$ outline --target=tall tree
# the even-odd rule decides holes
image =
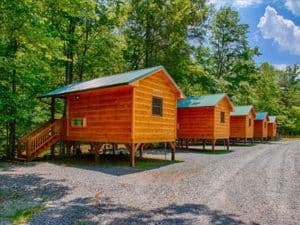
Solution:
[[[128,12],[128,20],[125,26],[125,32],[127,40],[127,49],[125,52],[125,57],[128,61],[132,69],[148,67],[163,64],[179,83],[184,78],[191,62],[191,54],[194,46],[188,41],[192,38],[203,36],[204,32],[201,32],[206,16],[208,10],[204,0],[180,0],[176,1],[148,0],[138,1],[140,0],[131,0],[127,2]]]
[[[8,158],[13,158],[15,154],[16,144],[17,132],[23,129],[26,125],[30,127],[33,118],[34,108],[39,105],[34,97],[38,94],[49,75],[49,68],[48,64],[50,56],[56,54],[55,41],[50,40],[45,29],[45,21],[41,20],[42,12],[42,2],[20,0],[12,1],[4,0],[0,2],[1,15],[0,13],[0,31],[1,35],[0,42],[0,74],[1,86],[0,106],[1,110],[0,121],[1,126],[6,127],[7,142],[6,149]],[[17,129],[18,123],[23,125]]]
[[[244,87],[248,86],[247,82],[253,82],[253,75],[256,71],[256,67],[254,59],[254,55],[259,55],[258,49],[250,47],[247,39],[248,25],[240,23],[238,12],[229,7],[225,7],[218,10],[213,16],[210,23],[209,46],[210,49],[208,58],[209,60],[208,65],[206,65],[207,70],[216,78],[216,82],[215,87],[212,87],[212,91],[217,92],[225,92],[232,93],[240,87]]]

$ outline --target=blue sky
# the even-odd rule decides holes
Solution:
[[[241,18],[241,22],[249,24],[250,28],[249,41],[252,46],[258,46],[262,54],[262,55],[256,58],[256,62],[259,64],[266,61],[272,64],[278,68],[282,68],[286,65],[293,64],[300,64],[300,0],[209,0],[218,7],[226,5],[230,5],[238,10]]]

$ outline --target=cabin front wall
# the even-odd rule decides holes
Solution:
[[[230,138],[246,138],[247,134],[246,133],[247,127],[246,129],[247,123],[247,116],[230,116]]]
[[[273,138],[271,137],[276,137],[277,134],[276,123],[268,123],[268,137]]]
[[[134,143],[143,143],[166,142],[174,142],[176,139],[176,113],[177,95],[174,91],[174,87],[170,86],[170,82],[162,71],[158,72],[138,81],[135,85],[134,91],[133,120],[134,118],[133,127],[133,139]],[[162,99],[162,116],[152,114],[152,101],[153,97],[157,97]]]
[[[132,140],[132,130],[133,88],[129,86],[123,86],[121,87],[117,87],[84,92],[73,94],[67,96],[67,121],[66,138],[67,140],[86,141],[121,143],[130,143]],[[72,126],[72,118],[84,118],[86,124],[82,127],[76,127]]]
[[[267,120],[265,119],[263,120],[255,120],[254,133],[254,137],[259,138],[266,138],[268,134],[268,129]]]
[[[230,135],[230,117],[231,107],[227,99],[225,98],[224,98],[215,106],[214,113],[214,139],[228,139]],[[224,112],[225,114],[225,120],[223,123],[221,120],[221,112]]]
[[[182,138],[205,139],[213,139],[214,137],[214,107],[194,107],[190,108],[178,108],[177,111],[178,134],[178,138]]]
[[[246,138],[253,138],[254,136],[254,126],[255,126],[254,122],[255,116],[252,114],[248,115],[246,118],[246,122],[245,120],[246,124],[245,123],[246,130]],[[249,121],[249,120],[251,120],[250,124]]]

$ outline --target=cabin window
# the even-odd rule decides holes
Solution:
[[[86,118],[72,118],[71,122],[71,126],[74,127],[85,127],[86,125]]]
[[[162,116],[163,112],[163,99],[159,97],[153,97],[152,100],[152,115],[158,116]]]
[[[251,127],[251,123],[252,123],[251,119],[249,119],[249,127]]]
[[[225,112],[221,112],[220,115],[220,121],[221,123],[225,123]]]
[[[267,123],[265,121],[264,124],[264,128],[266,128]]]

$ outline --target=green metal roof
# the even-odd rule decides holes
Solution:
[[[266,118],[268,116],[268,112],[258,112],[257,111],[255,120],[264,120],[264,118]]]
[[[221,93],[219,94],[203,95],[199,96],[195,96],[187,97],[186,99],[178,100],[177,103],[177,107],[180,108],[185,108],[198,107],[213,106],[217,105],[220,100],[228,96],[224,93]]]
[[[234,112],[231,112],[230,115],[233,116],[238,116],[249,115],[249,114],[253,108],[253,106],[251,105],[247,105],[243,106],[234,106]]]
[[[163,69],[166,73],[171,81],[180,93],[182,97],[183,96],[184,96],[180,89],[179,88],[171,77],[164,68],[163,66],[155,66],[157,67],[153,67],[145,69],[137,70],[119,74],[97,78],[92,80],[81,82],[73,83],[57,89],[43,95],[40,97],[47,97],[60,96],[66,94],[77,92],[85,91],[88,90],[104,88],[129,84],[144,77],[157,71]]]
[[[269,116],[269,121],[270,123],[274,123],[277,118],[276,116]]]

